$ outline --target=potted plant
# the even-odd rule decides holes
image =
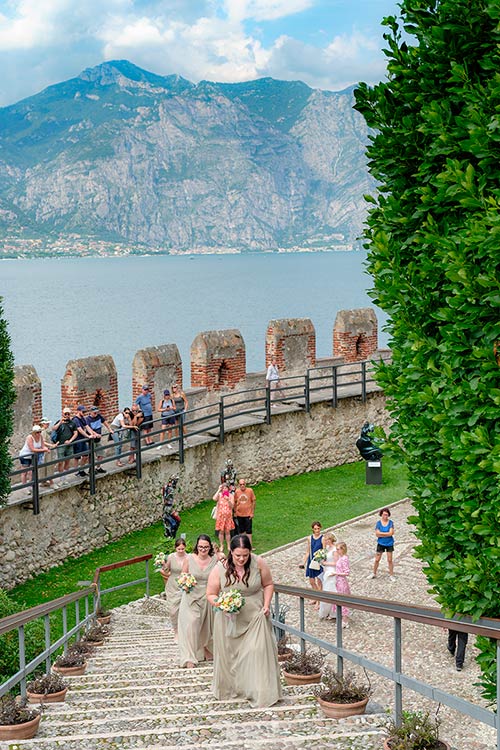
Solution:
[[[403,711],[401,725],[397,726],[394,720],[391,720],[384,743],[384,750],[450,750],[449,744],[444,741],[439,739],[439,720],[435,717],[431,717],[428,712],[416,711]]]
[[[102,608],[103,607],[99,606],[96,612],[96,617],[99,625],[108,625],[111,620],[111,610]]]
[[[27,700],[23,699],[18,700],[11,695],[6,695],[0,698],[0,740],[13,741],[24,739],[30,739],[34,737],[38,729],[40,721],[41,709],[26,708]]]
[[[66,654],[59,655],[52,666],[53,671],[57,672],[63,675],[81,675],[85,673],[87,666],[86,655],[78,648],[70,647]]]
[[[325,657],[320,651],[307,650],[303,652],[293,652],[289,658],[285,663],[283,669],[283,674],[285,681],[288,685],[301,685],[305,684],[318,683],[321,678],[321,671]]]
[[[89,643],[93,646],[101,646],[104,644],[104,640],[109,634],[109,630],[106,626],[100,625],[95,625],[88,630],[85,634],[83,641]]]
[[[321,683],[315,690],[317,700],[324,715],[330,718],[341,718],[364,713],[372,690],[368,680],[367,685],[358,678],[354,672],[347,672],[341,676],[330,667],[327,667],[324,671]]]
[[[63,702],[69,685],[63,679],[59,674],[50,673],[39,676],[35,676],[33,680],[27,684],[27,696],[30,703],[50,703]]]
[[[277,643],[278,659],[279,662],[284,662],[288,660],[295,651],[289,646],[289,639],[287,635],[280,638]]]

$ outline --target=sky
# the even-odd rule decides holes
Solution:
[[[287,80],[300,80],[315,88],[339,90],[359,81],[374,83],[383,78],[385,69],[381,21],[384,16],[398,14],[397,0],[0,0],[0,106],[5,106],[32,95],[53,84],[76,76],[84,69],[112,59],[126,59],[145,69],[161,75],[178,74],[195,83],[201,80],[236,82],[267,76]]]

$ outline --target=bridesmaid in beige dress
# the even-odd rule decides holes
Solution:
[[[217,562],[210,537],[202,533],[198,538],[192,554],[187,555],[182,570],[193,575],[197,582],[190,592],[182,592],[178,621],[178,642],[180,654],[180,666],[191,668],[195,667],[198,662],[212,659],[213,647],[213,611],[206,598],[206,588],[209,575]]]
[[[251,554],[251,544],[247,534],[233,536],[230,546],[230,550],[226,564],[219,562],[210,575],[207,590],[207,598],[212,606],[219,595],[224,590],[239,589],[246,601],[238,614],[230,616],[233,621],[229,629],[230,618],[221,611],[215,611],[214,630],[214,670],[212,688],[217,699],[246,698],[252,707],[271,706],[281,699],[282,695],[277,656],[277,649],[269,616],[274,587],[270,571],[266,562],[257,556]]]
[[[167,558],[162,567],[161,573],[165,581],[165,587],[167,610],[171,621],[174,634],[174,639],[177,643],[178,633],[178,616],[182,592],[177,583],[177,578],[181,573],[185,562],[187,558],[186,551],[186,544],[184,538],[180,538],[175,541],[175,552],[170,554]]]

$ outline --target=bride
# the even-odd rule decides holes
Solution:
[[[327,558],[322,564],[324,570],[323,577],[323,592],[336,592],[336,586],[335,580],[336,570],[336,564],[339,556],[335,546],[336,538],[332,533],[324,534],[324,542],[327,553]],[[319,609],[319,620],[336,619],[336,605],[321,601]]]

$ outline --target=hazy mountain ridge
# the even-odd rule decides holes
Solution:
[[[237,84],[222,84],[203,81],[195,85],[178,76],[157,76],[122,60],[83,71],[77,78],[52,86],[37,95],[0,110],[0,230],[4,235],[21,226],[35,234],[69,233],[167,248],[226,247],[261,250],[300,245],[324,247],[352,242],[359,236],[366,209],[362,194],[374,188],[363,155],[368,133],[363,119],[353,109],[352,89],[337,93],[314,90],[302,83],[264,79]]]

